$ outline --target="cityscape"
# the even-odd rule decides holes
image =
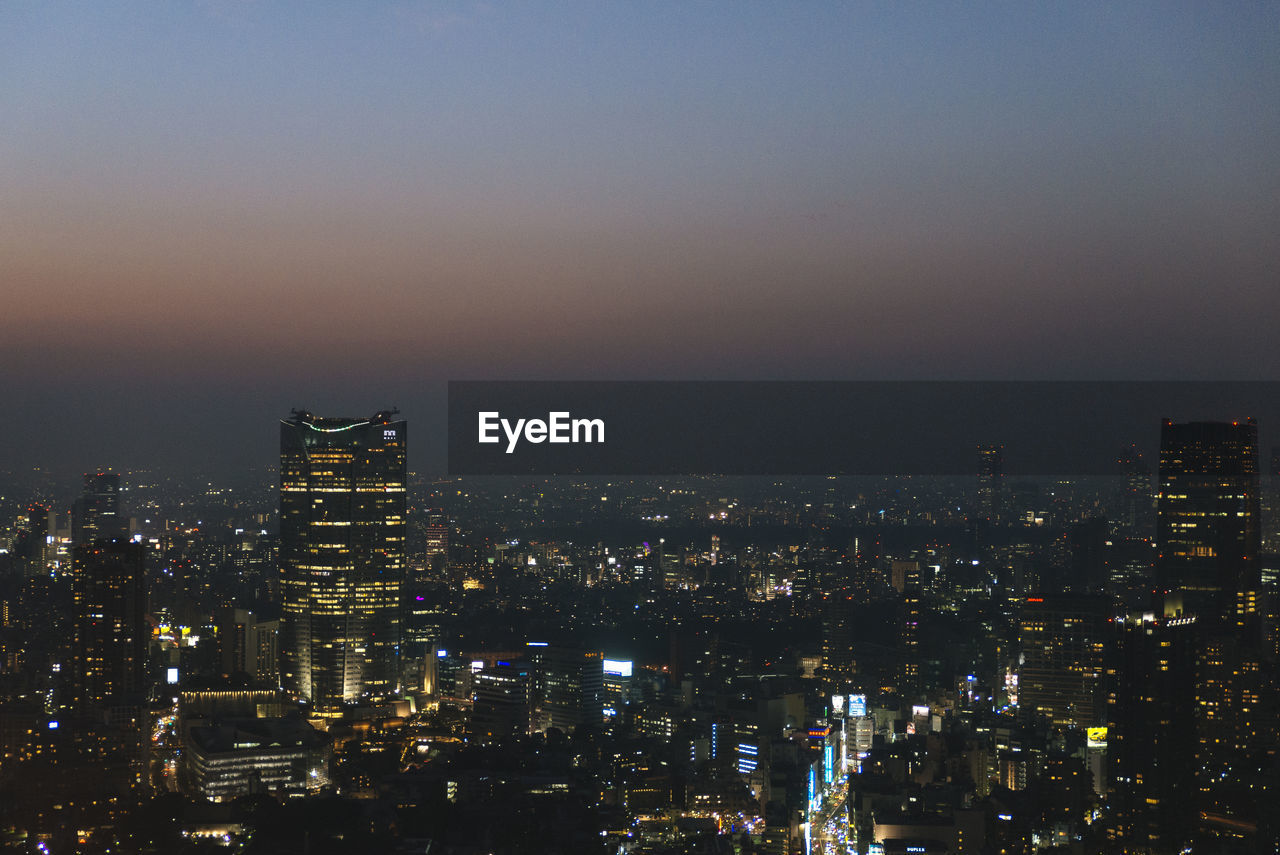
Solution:
[[[971,477],[428,478],[408,471],[409,421],[393,409],[351,419],[296,410],[280,420],[279,465],[239,491],[142,472],[92,471],[74,488],[36,470],[4,497],[0,582],[0,830],[9,852],[731,853],[757,855],[908,853],[1275,852],[1280,838],[1272,807],[1280,781],[1280,590],[1280,453],[1262,471],[1256,422],[1162,422],[1157,454],[1120,446],[1113,476],[1031,479],[1007,475],[1001,445],[974,448]]]
[[[1069,4],[552,0],[7,1],[0,11],[0,852],[468,855],[1226,855],[1280,852],[1280,233],[1280,2],[1078,1]]]

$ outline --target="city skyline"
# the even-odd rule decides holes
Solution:
[[[447,379],[1273,379],[1280,361],[1265,321],[1277,315],[1280,59],[1275,6],[1081,5],[1068,9],[895,8],[822,3],[799,10],[714,4],[641,10],[590,5],[390,4],[367,10],[213,2],[166,8],[9,4],[0,14],[0,108],[16,119],[0,144],[0,251],[7,291],[0,383],[8,411],[0,469],[64,463],[69,472],[194,460],[225,467],[266,464],[270,421],[294,405],[347,413],[396,404],[430,435]]]
[[[1274,665],[1280,655],[1280,476],[1260,474],[1254,422],[1162,422],[1158,468],[1127,451],[1123,478],[1008,478],[1003,446],[972,447],[975,477],[786,478],[448,479],[405,477],[406,423],[393,412],[337,417],[297,411],[279,423],[280,485],[237,490],[161,476],[133,492],[112,472],[86,475],[79,500],[53,503],[38,494],[7,496],[0,562],[0,820],[11,848],[21,852],[194,851],[424,851],[442,844],[509,852],[696,852],[731,843],[750,855],[1011,850],[1128,853],[1270,851],[1280,839],[1270,808],[1279,780],[1280,710]]]

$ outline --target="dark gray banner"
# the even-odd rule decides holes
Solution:
[[[483,381],[449,383],[449,474],[592,475],[976,475],[982,447],[996,447],[1004,474],[1106,475],[1123,473],[1120,461],[1133,445],[1155,472],[1161,422],[1258,420],[1264,472],[1272,459],[1268,437],[1280,420],[1280,382],[612,382]]]

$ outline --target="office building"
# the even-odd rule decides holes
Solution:
[[[229,801],[240,796],[269,793],[282,796],[311,794],[328,785],[332,750],[328,738],[301,718],[244,718],[191,726],[186,736],[181,781],[184,791],[214,802]]]
[[[541,730],[553,727],[569,733],[583,726],[598,728],[603,721],[603,657],[599,652],[531,643],[529,649],[533,671],[532,708],[534,729]]]
[[[822,594],[821,610],[822,632],[822,675],[832,686],[841,688],[857,675],[853,650],[854,644],[856,592],[848,587]]]
[[[1085,728],[1100,724],[1103,712],[1101,692],[1107,625],[1107,600],[1102,597],[1059,595],[1040,595],[1026,598],[1022,604],[1019,623],[1021,655],[1018,689],[1020,707],[1047,717],[1055,726]]]
[[[1183,593],[1184,608],[1207,617],[1221,618],[1257,609],[1256,595],[1259,585],[1260,513],[1256,423],[1251,420],[1227,423],[1199,422],[1177,424],[1165,419],[1161,433],[1157,527],[1157,580],[1164,590]]]
[[[1119,467],[1124,476],[1125,482],[1121,505],[1120,524],[1130,533],[1141,532],[1150,522],[1152,506],[1152,484],[1150,468],[1143,455],[1136,445],[1131,444],[1121,451],[1117,461]]]
[[[993,523],[1001,520],[1003,509],[1004,473],[1003,445],[981,445],[978,449],[978,482],[979,516]]]
[[[120,508],[120,476],[112,471],[84,474],[82,495],[75,502],[72,515],[73,534],[72,538],[75,545],[86,544],[98,539],[127,538],[129,525]]]
[[[72,706],[82,715],[99,717],[114,707],[137,707],[145,697],[146,658],[149,635],[147,620],[147,596],[143,546],[120,539],[95,541],[75,547],[72,582],[75,656],[72,675]]]
[[[368,419],[326,418],[297,411],[281,424],[281,534],[280,553],[282,592],[280,639],[281,678],[285,688],[321,707],[394,692],[398,689],[398,658],[401,639],[400,599],[405,570],[406,460],[406,423],[383,411]]]
[[[274,687],[279,685],[279,620],[262,620],[250,610],[226,607],[219,610],[217,621],[217,636],[223,676],[244,674],[257,686]]]
[[[1197,731],[1196,720],[1196,654],[1200,639],[1195,617],[1162,618],[1148,613],[1115,622],[1107,671],[1108,680],[1107,709],[1110,822],[1106,829],[1118,852],[1181,852],[1195,831]]]
[[[529,728],[530,668],[524,663],[500,663],[474,674],[473,689],[472,732],[480,741],[488,741],[527,734]]]
[[[921,620],[922,574],[919,561],[893,561],[891,575],[892,586],[902,595],[900,607],[899,634],[901,660],[899,672],[899,690],[905,692],[917,688],[920,681],[919,625]]]
[[[424,561],[424,569],[430,573],[433,578],[442,578],[448,564],[449,544],[449,530],[445,514],[438,510],[427,511],[423,532],[425,544]]]

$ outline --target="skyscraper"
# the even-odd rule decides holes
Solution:
[[[1046,716],[1057,726],[1085,728],[1099,724],[1102,715],[1100,690],[1104,667],[1103,658],[1107,625],[1107,600],[1100,597],[1073,595],[1042,595],[1025,598],[1020,611],[1019,634],[1022,662],[1019,672],[1019,698],[1021,706]]]
[[[567,733],[585,725],[594,728],[599,728],[603,715],[603,656],[598,652],[575,648],[544,645],[530,642],[530,657],[533,668],[533,683],[531,689],[531,707],[536,729],[557,728]]]
[[[844,689],[846,684],[857,674],[853,651],[856,619],[855,606],[857,595],[853,589],[843,588],[822,595],[821,610],[822,642],[822,672],[833,688]]]
[[[1259,474],[1257,458],[1257,426],[1253,420],[1226,423],[1200,422],[1176,424],[1166,419],[1162,424],[1159,472],[1160,479],[1157,516],[1158,580],[1167,591],[1182,592],[1187,609],[1215,617],[1225,617],[1235,609],[1237,599],[1245,595],[1240,608],[1256,610],[1260,540]]]
[[[1140,531],[1144,521],[1148,521],[1151,508],[1151,476],[1150,469],[1141,452],[1135,444],[1131,444],[1121,451],[1117,462],[1125,478],[1125,483],[1120,522],[1124,526],[1131,532]]]
[[[530,708],[530,668],[524,663],[501,663],[493,667],[484,669],[475,675],[473,687],[473,708],[472,729],[474,734],[483,741],[526,734],[529,726]]]
[[[1114,845],[1110,851],[1140,853],[1179,853],[1194,832],[1196,796],[1196,753],[1197,749],[1195,663],[1198,638],[1195,617],[1161,618],[1146,614],[1111,623],[1114,632],[1107,669],[1110,689],[1107,696],[1109,791],[1110,819],[1107,833]]]
[[[406,560],[406,423],[388,411],[363,419],[319,417],[296,410],[281,426],[281,546],[282,602],[280,648],[282,684],[320,707],[397,691],[401,627],[399,605]]]
[[[148,597],[144,546],[121,538],[99,539],[73,548],[72,605],[73,654],[70,677],[70,719],[61,725],[66,740],[58,745],[53,756],[58,781],[54,788],[64,805],[104,805],[149,790],[148,766],[147,661],[150,627],[147,619]]]
[[[215,616],[222,673],[226,676],[241,674],[247,675],[256,685],[278,687],[279,637],[279,620],[261,620],[250,610],[231,607],[221,607]]]
[[[149,636],[146,618],[147,597],[143,546],[120,539],[100,540],[75,547],[72,583],[74,607],[73,707],[84,716],[97,717],[115,707],[136,706],[144,700],[145,692],[146,658]]]
[[[892,563],[892,585],[903,596],[900,607],[899,638],[902,658],[899,674],[900,691],[906,692],[918,687],[920,674],[919,628],[921,616],[921,603],[922,591],[920,562],[916,561],[896,561]]]
[[[1003,445],[980,445],[978,449],[978,477],[979,515],[992,523],[1000,521],[1002,515],[1003,485],[1004,474]]]
[[[1190,614],[1202,616],[1195,656],[1194,690],[1196,815],[1200,816],[1196,836],[1226,851],[1254,851],[1242,842],[1245,828],[1254,828],[1270,808],[1261,808],[1251,775],[1259,768],[1256,760],[1274,749],[1275,739],[1263,695],[1268,693],[1262,644],[1259,556],[1261,536],[1260,489],[1256,423],[1251,419],[1243,422],[1175,424],[1167,420],[1162,425],[1157,523],[1159,583],[1169,594],[1164,610],[1166,617],[1175,613],[1179,599]],[[1153,691],[1140,685],[1136,694],[1152,698]]]
[[[125,538],[128,534],[128,522],[121,513],[119,505],[119,475],[113,472],[85,473],[82,496],[75,502],[72,518],[74,544],[89,543],[96,539]]]

